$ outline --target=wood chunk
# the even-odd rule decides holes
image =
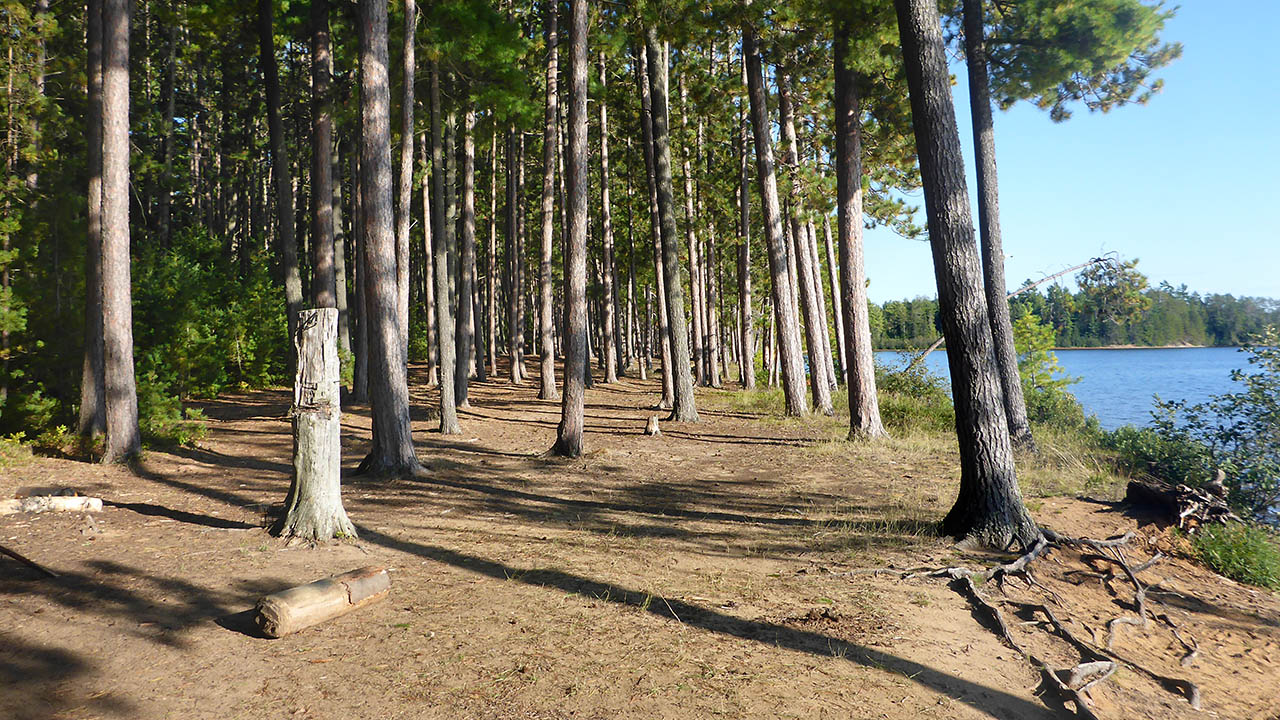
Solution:
[[[103,503],[100,498],[77,496],[52,496],[42,495],[16,499],[0,501],[0,515],[28,512],[60,511],[89,512],[102,511]]]
[[[341,615],[381,599],[389,592],[390,578],[385,568],[369,566],[324,579],[287,589],[262,598],[256,605],[254,622],[267,637],[279,638]]]
[[[646,436],[661,436],[661,432],[659,426],[659,420],[657,415],[649,417],[644,433]]]
[[[1173,485],[1154,479],[1134,479],[1127,484],[1126,502],[1132,505],[1154,508],[1164,516],[1167,522],[1190,532],[1204,524],[1224,524],[1229,521],[1240,521],[1239,517],[1233,512],[1221,496],[1203,489],[1192,488],[1184,484]]]

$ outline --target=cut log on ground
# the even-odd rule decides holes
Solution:
[[[255,609],[255,623],[267,637],[280,638],[376,601],[389,592],[390,578],[385,568],[368,566],[269,595],[259,600]]]
[[[1133,506],[1151,508],[1160,513],[1169,523],[1189,532],[1193,532],[1203,524],[1224,524],[1229,521],[1241,520],[1230,508],[1222,497],[1202,489],[1193,488],[1183,484],[1173,485],[1153,479],[1138,479],[1129,481],[1125,501]]]
[[[84,512],[102,511],[103,503],[100,498],[79,496],[33,496],[24,498],[0,501],[0,515],[28,512],[61,511]]]

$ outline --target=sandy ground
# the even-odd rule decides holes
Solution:
[[[1058,718],[1073,714],[1049,690],[1040,672],[996,636],[964,597],[942,580],[860,572],[864,568],[979,566],[992,560],[962,555],[930,530],[954,497],[957,468],[952,452],[907,438],[865,447],[833,442],[828,420],[786,421],[732,410],[721,392],[700,393],[701,424],[664,423],[660,439],[642,436],[656,385],[628,380],[588,391],[586,457],[571,462],[542,456],[554,440],[559,404],[535,400],[536,384],[477,383],[459,436],[440,436],[428,412],[435,395],[414,384],[414,437],[430,477],[390,481],[344,476],[344,500],[361,537],[318,547],[288,546],[262,529],[288,489],[291,446],[286,392],[260,392],[204,403],[211,431],[197,449],[151,450],[134,470],[42,457],[0,468],[0,494],[8,498],[29,487],[66,487],[105,499],[102,513],[0,516],[0,542],[59,573],[53,580],[0,556],[0,717],[27,720],[50,718]],[[1168,619],[1119,628],[1113,651],[1131,663],[1090,693],[1101,718],[1280,718],[1280,598],[1239,585],[1178,559],[1164,559],[1142,575],[1160,588],[1147,602]],[[261,595],[372,563],[391,568],[389,599],[283,639],[256,637],[248,613]],[[1135,614],[1124,575],[1105,581],[1070,571],[1089,569],[1076,552],[1055,551],[1035,565],[1044,590],[1016,582],[982,589],[991,600],[1049,602],[1079,637],[1105,647],[1109,619]],[[1038,520],[1064,533],[1097,537],[1139,530],[1128,557],[1136,564],[1170,543],[1169,536],[1103,503],[1051,497],[1033,503]],[[1057,668],[1086,659],[1034,614],[1006,602],[1001,605],[1019,642]],[[345,413],[344,468],[350,474],[369,443],[368,408],[354,405]],[[1204,711],[1194,711],[1177,687],[1164,688],[1135,666],[1200,687]],[[1171,624],[1200,648],[1189,665]]]

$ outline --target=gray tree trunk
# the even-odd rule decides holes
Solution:
[[[564,250],[565,314],[565,364],[561,416],[552,454],[578,458],[583,452],[585,373],[589,371],[587,364],[587,300],[586,296],[588,199],[587,102],[588,89],[587,20],[587,0],[570,0],[570,28],[567,76],[568,84],[568,116],[566,164],[566,214],[568,229]]]
[[[360,466],[360,471],[376,474],[418,474],[423,471],[412,446],[403,338],[397,315],[396,248],[393,229],[392,172],[390,137],[390,90],[388,72],[387,0],[361,0],[359,7],[362,136],[360,145],[362,181],[361,186],[364,230],[365,310],[369,392],[372,418],[372,448]]]
[[[554,208],[555,201],[558,133],[558,92],[557,88],[558,66],[558,32],[556,3],[547,3],[546,8],[546,35],[547,50],[545,106],[543,136],[543,172],[541,194],[541,221],[538,325],[539,325],[540,387],[538,398],[546,400],[559,399],[555,376],[554,311],[553,306]]]
[[[931,0],[895,0],[907,77],[932,250],[952,386],[961,464],[960,490],[957,501],[942,523],[942,531],[967,543],[1003,549],[1018,545],[1029,547],[1041,534],[1024,506],[1018,486],[1000,382],[993,352],[986,302],[981,285],[981,267],[973,235],[968,194],[937,5]]]
[[[662,394],[658,407],[662,409],[671,409],[674,404],[673,365],[669,331],[670,321],[665,289],[666,285],[661,236],[661,225],[658,208],[656,170],[654,156],[652,103],[648,70],[648,52],[646,47],[637,53],[636,71],[641,100],[641,122],[649,197],[650,224],[654,255],[659,327],[659,341],[662,366]]]
[[[284,512],[272,529],[274,535],[315,541],[338,537],[355,537],[356,532],[344,509],[341,498],[341,439],[340,364],[337,345],[338,311],[334,307],[301,311],[297,324],[298,333],[293,339],[298,362],[294,386],[294,401],[292,410],[294,443],[292,483],[284,504]]]
[[[422,220],[424,244],[423,248],[424,308],[428,326],[428,385],[434,387],[439,385],[439,338],[437,330],[436,293],[435,286],[433,236],[434,221],[433,217],[437,210],[433,205],[431,190],[431,171],[427,161],[431,156],[427,142],[427,132],[423,131],[419,136],[419,147],[424,175],[422,186],[422,200],[423,216]]]
[[[672,184],[671,161],[668,126],[668,99],[666,69],[667,58],[664,46],[658,42],[656,28],[650,27],[646,29],[646,45],[649,58],[648,71],[651,93],[654,160],[666,296],[669,322],[668,329],[671,347],[674,399],[671,420],[683,422],[698,422],[690,363],[690,352],[679,266],[679,255]]]
[[[838,366],[837,381],[847,384],[849,379],[848,363],[846,356],[845,331],[839,281],[839,269],[836,259],[829,215],[824,213],[823,218],[823,242],[831,291],[830,295],[831,299],[832,314],[836,336],[836,359]]]
[[[343,223],[340,164],[337,149],[338,143],[331,155],[331,204],[332,212],[335,304],[339,312],[338,319],[339,335],[338,339],[340,355],[352,352],[347,286],[346,235]],[[332,65],[332,54],[330,53],[330,68]]]
[[[311,177],[312,221],[312,297],[314,305],[319,308],[337,308],[335,268],[334,180],[332,150],[332,119],[329,96],[329,68],[331,61],[329,35],[329,21],[328,0],[311,0],[312,154]]]
[[[739,191],[737,197],[739,213],[739,242],[737,261],[737,275],[738,279],[740,335],[739,344],[739,365],[740,379],[745,389],[752,390],[756,389],[754,329],[755,321],[753,313],[752,284],[750,269],[750,185],[747,114],[745,98],[739,98],[737,145],[739,157]],[[747,84],[745,56],[741,72],[744,92]]]
[[[963,19],[973,139],[977,169],[979,223],[983,275],[994,350],[1003,391],[1006,415],[1012,440],[1016,446],[1034,448],[1034,442],[1024,399],[1014,344],[1009,306],[1006,297],[1006,284],[999,214],[998,184],[987,60],[985,48],[981,0],[963,0]]]
[[[396,239],[396,273],[398,325],[402,334],[402,353],[407,364],[409,337],[409,322],[410,234],[412,203],[413,175],[414,103],[416,6],[414,0],[404,0],[403,67],[403,89],[401,111],[401,140],[400,167],[395,235]]]
[[[604,383],[618,383],[618,358],[614,250],[609,183],[610,179],[609,171],[607,102],[602,99],[607,98],[607,72],[605,56],[602,51],[599,55],[599,65],[602,100],[598,103],[600,115],[600,187],[601,197],[602,275],[603,295],[601,299],[603,306],[603,341],[601,349],[605,372]]]
[[[87,191],[87,238],[85,262],[85,321],[80,412],[78,431],[82,436],[95,437],[106,432],[106,398],[104,374],[103,301],[102,267],[103,241],[102,227],[103,75],[102,61],[103,28],[102,0],[89,0],[87,4],[87,69],[88,102],[86,111]]]
[[[777,326],[773,333],[778,344],[778,352],[774,353],[775,368],[780,368],[787,415],[800,416],[808,412],[800,347],[799,327],[788,268],[788,256],[783,233],[781,208],[779,203],[761,59],[754,29],[746,27],[743,33],[744,53],[746,57],[748,86],[757,171],[772,283],[772,297]]]
[[[497,226],[496,222],[497,200],[497,162],[498,148],[497,143],[498,129],[496,125],[492,128],[490,158],[490,184],[488,232],[489,241],[486,256],[486,295],[485,299],[487,308],[486,319],[486,345],[490,374],[497,376],[497,345],[498,341],[496,311],[497,291],[495,287],[497,280],[496,267],[497,247]]]
[[[445,189],[444,146],[442,129],[443,121],[440,94],[439,66],[432,61],[430,75],[431,135],[432,168],[431,173],[432,201],[431,224],[438,358],[440,405],[440,433],[445,434],[460,434],[461,430],[456,413],[454,376],[455,370],[454,318],[450,304],[449,269]]]
[[[681,74],[680,78],[681,118],[681,129],[685,145],[682,155],[682,170],[684,185],[685,226],[689,253],[690,299],[692,319],[692,348],[696,383],[705,387],[710,384],[710,374],[708,370],[704,321],[705,316],[704,307],[701,254],[699,239],[695,225],[696,217],[694,210],[694,190],[690,157],[695,151],[695,144],[688,141],[688,114],[687,91]]]
[[[806,224],[806,248],[812,270],[812,277],[820,321],[821,339],[821,354],[825,375],[830,388],[834,390],[839,384],[831,347],[831,342],[822,272],[822,263],[818,254],[815,224],[810,219]]]
[[[141,448],[133,355],[130,254],[129,196],[130,167],[129,142],[129,0],[104,0],[102,11],[103,68],[102,103],[102,295],[105,400],[106,406],[106,441],[103,462],[120,462],[136,456]]]
[[[473,338],[474,280],[475,254],[475,203],[474,194],[475,162],[474,141],[475,109],[468,108],[464,115],[462,145],[462,193],[460,227],[461,231],[457,289],[458,316],[455,333],[456,349],[454,382],[457,407],[469,408],[468,389]]]

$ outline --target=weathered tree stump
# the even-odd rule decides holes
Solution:
[[[300,311],[294,341],[297,354],[297,365],[292,413],[294,438],[293,479],[285,504],[285,512],[273,528],[274,534],[311,540],[356,536],[356,531],[346,514],[341,501],[340,388],[340,371],[337,347],[337,310],[332,307]]]
[[[650,416],[643,434],[650,436],[661,436],[661,432],[659,426],[659,420],[658,416]]]
[[[380,599],[389,592],[390,578],[385,568],[368,566],[269,595],[259,600],[255,608],[254,624],[268,637],[279,638],[344,614]]]
[[[1175,485],[1152,479],[1135,479],[1128,483],[1125,501],[1131,505],[1153,509],[1165,517],[1167,522],[1190,532],[1204,524],[1219,524],[1241,520],[1230,508],[1224,499],[1217,494],[1182,484]]]
[[[91,512],[102,511],[103,505],[101,498],[78,496],[55,496],[41,495],[23,498],[0,501],[0,515],[28,512],[61,511],[84,512]]]

